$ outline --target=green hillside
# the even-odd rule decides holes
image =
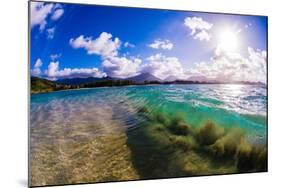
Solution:
[[[55,83],[55,82],[40,78],[36,77],[31,77],[31,93],[37,93],[48,92],[60,90],[65,89],[69,89],[69,87],[65,85],[61,84],[59,84]]]

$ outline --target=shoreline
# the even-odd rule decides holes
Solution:
[[[63,92],[67,92],[67,91],[71,92],[71,91],[75,92],[75,91],[77,92],[85,90],[89,90],[94,89],[92,90],[100,89],[104,89],[109,88],[116,89],[121,87],[125,89],[126,88],[131,88],[136,87],[134,88],[138,89],[138,86],[141,87],[165,87],[161,85],[163,84],[149,84],[145,85],[134,85],[118,86],[113,86],[93,87],[81,88],[71,89],[67,89],[55,91],[45,92],[35,93],[31,93],[30,97],[33,97],[41,95],[53,94]],[[262,119],[267,119],[267,114],[266,112],[262,113],[256,113],[249,111],[237,111],[233,109],[229,109],[225,108],[222,106],[216,106],[218,107],[213,107],[211,108],[224,110],[231,113],[235,113],[239,114],[239,115],[251,120],[258,118],[259,118],[260,121],[267,121]],[[170,84],[172,85],[167,85],[168,87],[175,86],[187,86],[187,84]],[[210,106],[206,105],[208,106],[206,107],[212,107]],[[199,84],[202,85],[204,84]],[[217,84],[220,85],[222,84]],[[224,85],[226,85],[225,83]],[[228,83],[227,85],[229,85]]]
[[[182,83],[174,83],[168,84],[161,83],[157,84],[134,84],[130,85],[116,86],[109,86],[91,87],[78,88],[70,89],[63,89],[59,90],[51,91],[35,92],[29,91],[30,95],[37,94],[43,94],[55,92],[66,91],[77,90],[88,89],[105,88],[127,87],[144,86],[151,86],[168,85],[166,86],[175,85],[240,85],[263,86],[268,86],[265,84],[254,84],[236,83],[186,83],[188,84]]]
[[[141,85],[136,84],[134,85],[115,86],[109,86],[93,87],[86,87],[82,88],[66,89],[58,90],[54,91],[38,92],[30,92],[31,96],[33,94],[43,94],[57,92],[65,91],[78,90],[86,90],[91,89],[106,88],[110,88],[125,87],[143,86],[150,86],[161,85],[165,85],[163,84],[145,84]],[[178,85],[180,85],[179,83]]]

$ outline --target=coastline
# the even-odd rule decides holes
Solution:
[[[76,90],[89,89],[104,88],[108,88],[125,87],[144,86],[152,86],[165,85],[169,86],[170,85],[253,85],[260,86],[260,85],[268,87],[267,86],[266,84],[251,84],[227,83],[190,83],[186,84],[180,83],[172,83],[168,84],[162,83],[158,83],[160,84],[133,84],[129,85],[115,86],[109,86],[91,87],[85,87],[69,89],[65,89],[50,91],[37,92],[31,91],[30,94],[43,94],[55,92]]]

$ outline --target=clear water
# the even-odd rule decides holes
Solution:
[[[134,116],[138,109],[144,105],[149,107],[149,110],[163,112],[169,117],[178,113],[183,114],[187,121],[194,126],[199,126],[208,120],[212,120],[224,127],[231,127],[236,126],[242,128],[250,135],[265,139],[267,126],[266,124],[267,102],[266,89],[264,86],[248,85],[155,85],[153,86],[139,86],[99,88],[63,91],[41,94],[32,95],[31,100],[31,126],[38,126],[38,124],[43,124],[49,126],[71,123],[85,123],[99,119],[103,119],[103,114],[107,119],[110,112],[111,120],[121,121],[121,125],[120,129],[130,129],[141,125]],[[106,128],[102,128],[97,134],[101,134],[106,133]],[[95,117],[96,112],[100,114],[100,117]]]
[[[138,127],[142,126],[145,120],[139,117],[138,113],[141,108],[146,107],[150,113],[164,113],[168,118],[180,113],[192,127],[198,127],[210,120],[226,128],[238,127],[245,131],[249,142],[265,144],[267,131],[267,92],[266,87],[250,85],[148,85],[144,86],[112,87],[61,91],[31,95],[31,125],[30,129],[31,141],[31,165],[32,171],[31,178],[33,186],[40,185],[94,182],[137,179],[141,178],[132,161],[133,146],[128,146],[128,140]]]

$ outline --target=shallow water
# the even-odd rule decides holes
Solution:
[[[136,130],[143,125],[146,120],[138,116],[138,112],[145,106],[150,113],[161,113],[168,117],[172,117],[179,113],[193,127],[198,127],[210,120],[225,128],[238,127],[245,132],[249,141],[253,143],[265,143],[267,128],[266,122],[267,106],[266,88],[263,86],[241,85],[147,85],[143,86],[115,87],[72,90],[40,94],[32,94],[31,99],[31,155],[32,181],[33,185],[58,184],[136,179],[141,178],[132,161],[132,145],[128,145],[128,137],[134,135]],[[42,178],[48,176],[49,178]]]

